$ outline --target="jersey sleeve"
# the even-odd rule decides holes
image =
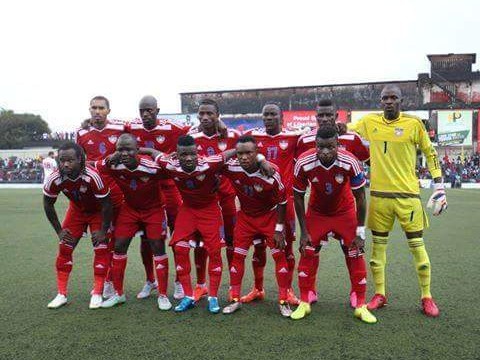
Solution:
[[[427,165],[430,172],[432,178],[437,178],[442,176],[441,169],[439,162],[437,153],[430,140],[427,132],[424,125],[419,121],[417,128],[417,142],[418,146],[425,156],[427,161]]]
[[[358,133],[362,138],[369,140],[368,135],[366,129],[366,117],[363,117],[354,123],[347,123],[347,129],[354,132]]]
[[[60,188],[56,185],[55,181],[58,177],[58,173],[52,173],[46,180],[43,189],[43,194],[48,197],[53,198],[57,198],[59,193],[60,193]]]
[[[363,162],[367,161],[370,157],[370,153],[368,143],[367,141],[362,139],[359,135],[355,134],[355,147],[356,151],[355,155],[359,160]]]
[[[356,190],[366,185],[366,180],[364,172],[362,167],[360,163],[357,159],[352,158],[353,164],[350,170],[350,185],[352,190]]]
[[[302,166],[297,162],[295,165],[294,170],[294,174],[293,189],[298,192],[301,193],[305,193],[308,186],[308,179],[304,171]]]
[[[278,200],[278,204],[282,205],[287,203],[287,199],[286,190],[281,178],[280,173],[276,172],[272,175],[275,180],[275,185],[276,185],[275,189],[277,194]]]
[[[97,172],[95,175],[90,175],[92,178],[92,187],[93,193],[96,198],[103,198],[109,195],[110,191],[109,187],[105,184]]]

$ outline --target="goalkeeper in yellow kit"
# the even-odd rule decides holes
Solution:
[[[383,114],[369,114],[353,124],[348,124],[350,129],[357,132],[370,143],[370,160],[371,170],[370,201],[367,225],[372,230],[373,244],[370,266],[375,284],[375,294],[367,306],[371,310],[380,308],[387,304],[385,288],[385,272],[387,239],[397,217],[407,238],[409,247],[413,257],[421,291],[422,311],[428,316],[435,317],[439,315],[439,310],[430,293],[431,265],[423,240],[423,229],[429,225],[422,206],[419,193],[419,183],[415,173],[417,148],[421,150],[427,159],[428,167],[434,181],[434,191],[427,206],[434,208],[434,215],[439,215],[447,206],[441,171],[436,153],[420,118],[399,112],[402,99],[401,89],[393,85],[388,85],[383,88],[381,95],[381,104],[384,110]]]

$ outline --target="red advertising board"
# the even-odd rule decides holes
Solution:
[[[302,128],[306,127],[315,128],[316,126],[316,111],[283,111],[283,126],[286,128]],[[348,118],[348,110],[338,110],[338,117],[337,122],[347,123]]]
[[[480,110],[479,108],[477,115],[477,152],[480,152]]]

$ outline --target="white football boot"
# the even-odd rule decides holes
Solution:
[[[146,282],[142,289],[137,295],[137,299],[143,299],[148,298],[151,294],[152,292],[156,292],[157,290],[157,285],[158,287],[157,281],[152,282],[146,281]]]
[[[172,307],[172,305],[167,296],[163,295],[159,295],[157,302],[158,302],[158,307],[160,310],[167,311],[171,309]]]
[[[115,295],[115,290],[113,284],[113,282],[109,281],[105,281],[104,284],[103,294],[103,298],[108,299]]]
[[[91,297],[89,307],[89,309],[97,309],[101,307],[103,300],[102,296],[98,294],[92,294]]]
[[[178,300],[183,299],[185,296],[184,292],[183,287],[180,282],[174,282],[174,293],[173,297]]]
[[[57,294],[55,298],[50,302],[48,303],[47,307],[51,309],[56,309],[61,307],[66,304],[67,304],[67,298],[65,295],[61,294]]]
[[[102,302],[101,307],[104,308],[109,308],[122,304],[126,302],[126,298],[125,294],[121,295],[121,296],[116,293],[113,296]]]

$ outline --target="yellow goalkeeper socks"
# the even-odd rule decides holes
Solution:
[[[384,237],[373,235],[373,242],[372,253],[370,261],[370,267],[375,285],[375,293],[385,296],[385,275],[386,255],[387,243],[388,237]]]
[[[429,258],[422,238],[415,238],[413,239],[409,239],[408,242],[409,247],[414,259],[415,267],[417,274],[419,283],[421,290],[421,297],[423,298],[427,297],[430,298],[431,296],[430,288],[431,276],[431,267]]]

